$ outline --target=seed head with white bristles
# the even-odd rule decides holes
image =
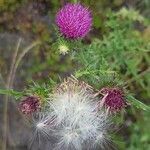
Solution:
[[[97,143],[104,143],[107,135],[107,130],[110,124],[109,123],[107,114],[102,110],[98,110],[97,107],[98,99],[94,96],[94,92],[91,86],[90,86],[83,82],[81,82],[73,78],[67,78],[64,82],[57,87],[50,96],[48,102],[49,100],[49,110],[50,116],[55,118],[54,126],[49,127],[54,129],[54,135],[57,140],[56,149],[66,149],[66,150],[70,149],[81,150],[88,142],[91,149],[95,149],[94,148]]]
[[[48,101],[48,105],[45,111],[39,115],[38,119],[35,123],[37,136],[44,136],[53,141],[52,145],[53,145],[52,149],[59,150],[80,150],[89,149],[93,150],[96,148],[105,149],[105,145],[109,140],[108,134],[108,130],[110,127],[110,122],[107,114],[103,109],[98,107],[99,102],[99,98],[95,96],[94,89],[90,86],[84,82],[79,81],[73,77],[65,79],[64,82],[57,86],[49,96]]]

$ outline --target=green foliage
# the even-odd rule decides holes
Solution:
[[[44,101],[48,98],[50,93],[51,93],[53,88],[56,84],[56,82],[51,79],[49,79],[45,85],[45,83],[41,84],[33,82],[30,84],[29,83],[29,87],[25,89],[25,91],[24,92],[28,95],[37,95],[38,96]]]
[[[107,81],[114,81],[114,75],[119,73],[122,81],[127,81],[129,89],[133,87],[130,81],[136,81],[135,86],[137,90],[141,88],[145,91],[150,88],[150,83],[147,79],[147,74],[149,70],[148,67],[150,64],[148,57],[149,50],[150,46],[148,42],[146,42],[142,37],[142,33],[135,28],[136,21],[146,22],[143,17],[138,15],[138,13],[132,10],[127,10],[123,8],[120,12],[116,13],[109,12],[107,15],[107,19],[105,25],[107,28],[107,33],[103,36],[102,40],[96,39],[89,45],[83,47],[77,52],[76,56],[76,60],[79,61],[82,66],[80,70],[76,72],[77,76],[83,76],[87,78],[97,86],[97,82],[99,85],[101,80],[110,79]],[[102,75],[105,77],[103,79]]]
[[[45,102],[47,101],[47,99],[52,91],[53,87],[55,87],[56,83],[56,82],[51,79],[50,79],[45,83],[41,84],[33,82],[29,84],[29,85],[24,91],[20,92],[16,91],[12,89],[0,89],[0,95],[6,95],[14,97],[15,99],[20,101],[23,98],[21,97],[35,95],[41,98],[42,102],[46,103]]]
[[[149,140],[150,138],[150,130],[148,130],[149,128],[149,120],[150,122],[149,116],[149,112],[147,112],[143,111],[142,113],[132,112],[132,114],[134,114],[136,121],[137,122],[133,122],[135,123],[129,125],[130,129],[130,133],[131,131],[132,133],[128,141],[128,143],[126,147],[127,150],[148,150],[150,146]]]
[[[16,100],[20,100],[21,97],[23,97],[23,92],[21,92],[15,91],[11,89],[12,90],[0,89],[0,95],[4,95],[13,96]]]
[[[142,16],[136,11],[132,9],[130,11],[124,8],[119,11],[120,12],[114,13],[110,11],[107,15],[107,19],[104,23],[105,29],[105,33],[101,39],[94,39],[90,45],[82,46],[82,48],[76,53],[75,58],[79,63],[79,70],[76,71],[75,75],[85,80],[99,89],[100,87],[111,84],[120,85],[126,88],[135,93],[137,98],[143,100],[143,97],[148,100],[149,96],[150,82],[149,76],[150,68],[149,70],[150,62],[149,51],[150,49],[148,24],[149,21]],[[120,149],[126,149],[132,150],[136,149],[140,150],[149,149],[148,139],[150,134],[146,130],[145,126],[148,126],[149,119],[146,117],[144,117],[142,122],[140,119],[136,113],[137,109],[146,110],[148,115],[150,111],[150,107],[144,104],[127,93],[126,98],[129,103],[133,108],[135,112],[135,116],[137,115],[137,123],[132,121],[132,127],[129,128],[131,136],[129,139],[129,145],[125,146],[124,144],[119,142],[117,143]],[[136,26],[137,25],[143,26],[144,31],[140,31]],[[142,116],[139,111],[138,114]],[[125,134],[128,136],[129,132]],[[143,143],[142,145],[139,143]]]

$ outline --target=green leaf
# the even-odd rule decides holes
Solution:
[[[23,92],[13,91],[15,90],[9,89],[11,90],[7,89],[0,89],[0,94],[2,95],[6,95],[15,97],[15,99],[18,99],[22,97],[23,96]]]
[[[150,111],[150,107],[147,105],[138,100],[131,95],[129,95],[126,97],[128,101],[129,102],[136,107],[140,109],[142,109],[146,111]]]

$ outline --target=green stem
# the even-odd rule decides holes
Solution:
[[[138,100],[131,95],[127,95],[129,96],[126,96],[126,98],[130,104],[131,104],[138,108],[145,110],[145,111],[149,111],[150,113],[150,106],[147,105]]]
[[[23,96],[23,93],[21,92],[15,91],[11,89],[0,89],[0,95],[6,95],[15,97],[15,99],[18,99]]]

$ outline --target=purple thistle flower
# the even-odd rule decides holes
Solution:
[[[102,102],[103,104],[101,105],[103,105],[111,112],[117,112],[124,108],[127,104],[125,101],[125,99],[123,91],[120,89],[115,87],[113,88],[102,88],[100,92],[104,97],[103,96]]]
[[[19,110],[24,114],[32,114],[32,113],[37,111],[40,110],[41,106],[40,105],[40,101],[39,97],[35,96],[27,96],[29,97],[25,97],[19,104]]]
[[[59,28],[60,32],[66,37],[71,39],[75,39],[84,37],[90,30],[92,23],[92,19],[89,9],[85,7],[78,3],[76,4],[67,3],[57,14],[56,17],[56,23]]]

